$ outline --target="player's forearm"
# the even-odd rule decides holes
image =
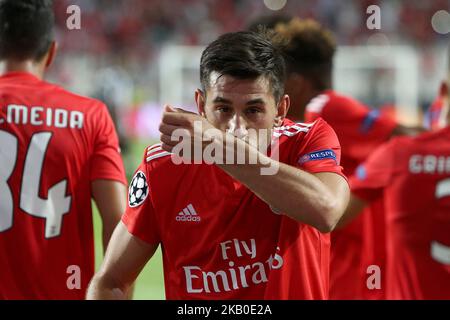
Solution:
[[[245,147],[248,154],[255,153],[252,157],[258,156],[260,160],[257,164],[253,164],[239,165],[240,164],[224,165],[219,164],[217,165],[231,176],[245,185],[270,206],[298,221],[311,225],[324,232],[332,231],[342,214],[343,209],[338,204],[338,200],[323,182],[312,174],[269,158],[258,151],[244,142],[237,139],[236,144],[245,143]],[[278,168],[276,173],[272,175],[261,175],[261,168]]]
[[[126,293],[128,290],[122,286],[117,285],[115,282],[110,280],[106,277],[99,274],[96,274],[92,280],[87,291],[86,300],[125,300],[130,296]]]
[[[118,219],[116,224],[112,226],[103,225],[103,229],[102,238],[104,254],[105,254],[112,235],[117,224],[120,220],[121,219]],[[130,287],[127,291],[127,295],[126,299],[130,300],[133,298],[134,290],[134,284],[130,286]]]
[[[102,221],[102,239],[104,252],[105,252],[111,237],[116,227],[120,220],[122,215],[126,208],[126,198],[127,190],[125,185],[119,182],[111,180],[100,180],[102,179],[93,181],[92,186],[92,193],[98,208]]]
[[[112,223],[106,224],[105,221],[103,225],[102,236],[103,252],[105,253],[112,235],[117,224],[120,220],[118,218],[115,224]]]

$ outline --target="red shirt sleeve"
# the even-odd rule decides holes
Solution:
[[[323,120],[319,119],[313,124],[308,132],[305,136],[306,143],[305,147],[298,150],[295,158],[297,167],[302,169],[311,173],[328,172],[334,172],[346,178],[343,173],[343,169],[340,165],[341,151],[339,141],[333,129]]]
[[[394,129],[398,124],[388,116],[381,113],[380,110],[372,110],[361,103],[348,97],[332,94],[328,95],[321,95],[306,108],[305,119],[309,122],[314,121],[321,116],[335,131],[345,152],[346,156],[359,161],[364,161],[367,156],[377,147],[388,140],[391,136]]]
[[[91,160],[91,167],[90,176],[91,182],[98,179],[113,180],[118,181],[126,185],[127,184],[123,162],[120,152],[119,141],[113,122],[105,104],[101,104],[94,107],[99,109],[96,110],[93,119],[94,150]]]
[[[143,162],[136,171],[130,183],[128,193],[128,202],[126,210],[122,217],[122,221],[132,235],[150,244],[156,244],[160,243],[160,233],[158,227],[157,219],[152,201],[151,183],[150,182],[145,157]]]
[[[394,140],[382,145],[374,151],[365,162],[358,167],[354,175],[350,179],[350,184],[352,192],[361,199],[371,202],[383,195],[383,189],[389,185],[393,173],[395,145],[395,141]]]

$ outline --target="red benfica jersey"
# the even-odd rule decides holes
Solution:
[[[97,179],[111,179],[125,183],[123,164],[119,153],[117,136],[111,119],[105,106],[97,101],[75,95],[26,73],[8,73],[0,78],[0,271],[0,299],[83,299],[87,285],[94,273],[94,253],[91,202],[91,182]],[[78,278],[70,278],[72,274]]]
[[[382,227],[373,223],[382,219],[383,204],[381,200],[352,221],[349,225],[342,229],[334,231],[331,235],[332,241],[331,254],[330,299],[353,299],[380,298],[379,291],[366,291],[367,267],[372,264],[383,265],[384,261],[383,249],[384,240]],[[396,123],[388,117],[383,115],[377,110],[371,110],[366,106],[352,98],[337,94],[337,93],[329,89],[312,100],[306,108],[305,119],[308,123],[320,117],[327,121],[336,132],[342,147],[342,165],[346,174],[351,175],[359,164],[378,146],[389,139]]]
[[[167,299],[328,299],[329,247],[329,235],[321,233],[311,226],[297,222],[275,211],[242,184],[235,180],[215,165],[174,164],[169,153],[162,151],[159,145],[147,148],[147,153],[130,185],[128,209],[122,219],[130,233],[148,243],[162,245],[166,294]],[[279,161],[313,173],[330,172],[342,175],[342,169],[339,165],[340,147],[335,132],[321,119],[312,124],[297,124],[285,119],[283,126],[274,130],[273,136],[278,139]]]
[[[405,137],[397,138],[379,148],[358,170],[358,174],[352,180],[352,189],[360,198],[370,201],[383,196],[385,200],[386,212],[386,239],[387,247],[386,298],[391,299],[450,299],[450,154],[450,129],[446,128],[434,133],[427,133],[415,138]]]

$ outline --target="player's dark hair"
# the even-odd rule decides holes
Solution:
[[[205,92],[209,86],[211,73],[216,72],[221,76],[226,75],[241,79],[255,79],[261,76],[265,77],[269,80],[276,103],[280,100],[284,92],[284,84],[286,71],[285,64],[282,54],[278,48],[273,45],[268,37],[264,34],[247,31],[240,31],[242,32],[228,33],[223,35],[207,46],[202,55],[200,66],[200,78],[203,89]]]
[[[331,88],[331,84],[333,61],[334,54],[336,50],[336,45],[334,37],[331,32],[312,19],[302,20],[297,17],[286,23],[276,24],[275,31],[272,41],[282,49],[289,74],[296,73],[301,75],[311,80],[317,90],[323,90]]]
[[[293,18],[293,17],[285,15],[263,15],[265,16],[260,16],[250,22],[247,27],[247,30],[255,32],[259,32],[263,29],[272,30],[274,30],[278,24],[286,23],[290,22]]]
[[[9,59],[22,60],[31,59],[38,61],[44,57],[48,50],[54,38],[54,20],[53,4],[52,0],[0,0],[0,59]]]

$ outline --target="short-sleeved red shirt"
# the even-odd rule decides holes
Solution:
[[[327,90],[312,100],[306,108],[305,119],[308,123],[322,117],[334,129],[339,139],[342,150],[342,159],[341,164],[344,169],[344,173],[349,176],[353,174],[357,166],[375,149],[384,142],[388,140],[397,124],[389,117],[383,114],[378,110],[373,110],[355,99],[338,93],[332,90]],[[370,292],[366,290],[366,266],[376,263],[384,263],[383,246],[379,245],[384,242],[381,226],[377,223],[383,210],[383,205],[381,201],[377,204],[372,206],[345,227],[332,232],[330,287],[330,299],[353,299],[374,298],[374,291]],[[372,252],[377,252],[376,256]]]
[[[128,208],[122,220],[133,235],[149,243],[162,245],[166,294],[167,299],[326,299],[328,295],[329,249],[329,235],[321,233],[311,226],[297,222],[286,216],[277,213],[251,191],[215,165],[199,164],[187,164],[175,165],[169,153],[162,151],[158,144],[149,148],[130,185]],[[297,124],[285,119],[283,126],[275,129],[273,135],[279,138],[279,161],[313,173],[322,172],[331,172],[342,175],[340,164],[340,148],[335,132],[321,119],[312,124]]]
[[[87,286],[94,273],[94,251],[91,200],[91,182],[98,179],[114,180],[127,184],[115,129],[105,105],[95,100],[78,96],[26,73],[9,73],[0,77],[0,271],[0,299],[84,299]],[[69,276],[79,274],[78,280]]]
[[[384,196],[385,207],[387,263],[386,278],[386,298],[391,299],[450,299],[450,141],[450,129],[446,128],[433,133],[426,133],[416,138],[406,137],[395,138],[378,149],[358,168],[357,173],[351,180],[352,190],[361,198],[369,202]]]

